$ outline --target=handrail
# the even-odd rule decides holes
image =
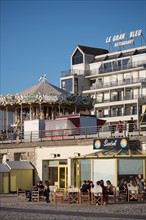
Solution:
[[[70,129],[64,129],[48,130],[32,131],[26,132],[28,131],[16,133],[11,132],[6,134],[0,134],[0,143],[3,144],[1,143],[30,142],[48,141],[61,140],[76,140],[83,139],[100,138],[121,137],[129,137],[130,135],[135,136],[146,136],[146,122],[142,122],[139,127],[135,127],[132,132],[130,131],[129,130],[129,124],[127,123],[123,124],[123,128],[122,132],[119,133],[118,128],[116,124],[99,126],[91,126],[81,127]]]

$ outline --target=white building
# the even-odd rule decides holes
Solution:
[[[71,56],[71,67],[70,71],[62,72],[60,80],[60,84],[61,88],[74,93],[80,93],[94,97],[95,102],[94,107],[91,114],[96,114],[97,118],[106,119],[108,124],[116,124],[120,120],[126,122],[132,117],[137,124],[138,128],[141,122],[146,122],[144,115],[146,111],[146,46],[117,51],[118,52],[111,52],[111,53],[106,50],[96,48],[92,48],[78,45],[73,52]]]

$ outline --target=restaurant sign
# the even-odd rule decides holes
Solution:
[[[128,140],[128,138],[108,138],[106,139],[95,139],[93,142],[93,149],[107,149],[105,148],[109,149],[113,148],[118,149],[127,149],[129,145]]]
[[[134,38],[137,37],[141,36],[142,35],[142,31],[141,29],[139,30],[131,31],[131,32],[127,34],[125,33],[120,34],[112,36],[108,36],[106,39],[106,43],[110,43],[114,42],[114,47],[122,46],[130,44],[133,44],[134,42]]]

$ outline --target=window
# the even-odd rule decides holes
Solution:
[[[131,106],[126,106],[125,111],[125,115],[131,115]]]
[[[134,115],[138,114],[137,113],[137,106],[133,106],[132,113]]]
[[[112,71],[112,66],[110,61],[109,63],[105,63],[104,66],[104,68],[105,72],[109,72]]]
[[[78,78],[75,78],[74,81],[74,92],[75,94],[78,93]]]
[[[72,63],[73,65],[83,63],[83,54],[78,50],[77,50],[74,55],[72,59]]]
[[[120,107],[121,108],[117,108],[117,116],[122,116],[122,108]]]
[[[67,80],[62,80],[61,83],[61,88],[67,91],[68,92],[72,92],[73,88],[72,87],[72,79],[65,79]]]
[[[80,176],[79,174],[80,178],[80,182],[79,180],[80,185],[82,185],[82,182],[85,180],[90,180],[91,178],[91,160],[85,159],[84,160],[80,160],[79,162],[80,172]]]
[[[123,59],[122,61],[121,59],[122,65],[122,69],[127,69],[128,64],[129,60],[130,59]]]

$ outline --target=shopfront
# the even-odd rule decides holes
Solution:
[[[103,179],[104,181],[109,180],[111,181],[113,185],[117,186],[120,179],[123,178],[133,178],[138,175],[142,178],[146,178],[146,151],[141,149],[140,145],[135,146],[135,142],[130,142],[128,138],[109,138],[105,139],[98,139],[87,141],[83,140],[75,144],[72,141],[70,145],[68,140],[67,144],[62,146],[61,145],[48,147],[36,148],[36,160],[38,177],[43,180],[49,179],[51,186],[56,186],[59,188],[66,189],[67,187],[74,186],[80,187],[84,180],[92,180],[95,184],[97,180]]]
[[[116,187],[121,179],[128,179],[126,180],[134,179],[138,175],[141,179],[146,178],[146,152],[144,152],[138,148],[130,145],[128,138],[109,138],[107,139],[97,139],[93,141],[93,153],[82,156],[78,156],[73,160],[76,160],[76,164],[78,165],[78,172],[79,174],[76,183],[77,186],[81,186],[83,180],[92,180],[95,184],[98,179],[99,180],[103,179],[105,181],[110,180]]]

